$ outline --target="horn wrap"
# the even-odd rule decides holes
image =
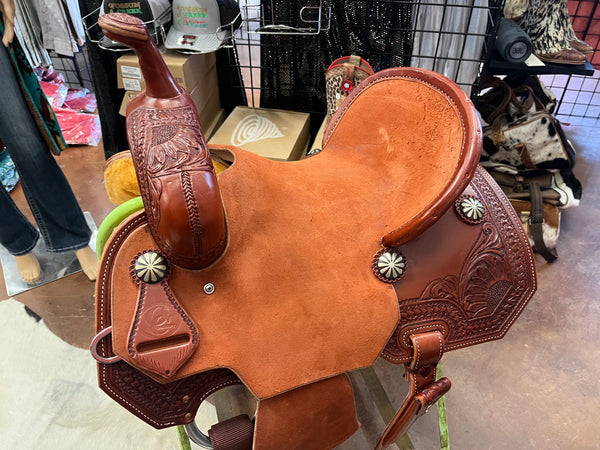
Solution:
[[[140,66],[146,85],[145,89],[127,105],[127,134],[150,229],[155,242],[160,250],[173,264],[189,269],[200,269],[208,266],[218,259],[225,249],[227,242],[227,230],[224,210],[216,176],[194,104],[185,90],[175,81],[142,21],[126,14],[112,13],[100,16],[98,22],[107,37],[131,47],[139,58]]]

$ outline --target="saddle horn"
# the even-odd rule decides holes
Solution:
[[[189,95],[174,79],[149,34],[147,28],[141,20],[122,13],[110,13],[99,17],[98,22],[104,34],[109,38],[132,48],[138,57],[146,88],[127,105],[127,130],[132,156],[151,233],[160,252],[174,264],[187,269],[201,269],[215,262],[224,251],[227,243],[227,229],[224,209],[216,176],[194,105]]]

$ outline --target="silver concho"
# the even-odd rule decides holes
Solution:
[[[388,283],[392,283],[400,279],[404,274],[406,270],[406,261],[404,257],[397,249],[389,248],[384,248],[377,253],[373,261],[373,269],[376,276],[382,281]]]
[[[142,282],[149,283],[157,283],[163,280],[167,273],[168,267],[166,259],[158,253],[153,251],[148,251],[139,256],[136,261],[134,268],[135,274]]]
[[[485,210],[484,206],[481,201],[474,197],[462,197],[457,200],[456,205],[456,209],[459,215],[462,219],[468,223],[473,224],[480,223],[483,219],[485,214]]]

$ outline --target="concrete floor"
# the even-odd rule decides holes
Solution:
[[[600,121],[588,126],[572,126],[564,128],[579,152],[575,172],[585,187],[581,207],[564,211],[558,249],[560,259],[551,265],[538,260],[538,292],[504,339],[446,354],[443,361],[444,374],[452,380],[453,386],[447,397],[447,409],[451,447],[457,449],[587,449],[600,448],[597,429],[600,422],[600,388],[596,377],[600,370],[599,346],[600,340],[599,262],[600,224]],[[14,297],[41,317],[48,328],[64,341],[76,347],[87,348],[93,335],[93,284],[80,272],[21,294]],[[103,155],[102,146],[69,148],[58,160],[73,187],[83,210],[91,212],[98,225],[114,206],[109,202],[102,183]],[[358,372],[351,375],[357,391],[357,404],[362,430],[339,448],[349,450],[370,448],[383,428],[384,422],[375,403],[377,382],[369,381],[368,374]],[[374,369],[391,405],[399,407],[407,388],[402,380],[402,368],[379,360]],[[436,412],[433,410],[412,427],[408,434],[413,447],[419,449],[439,449]],[[120,436],[111,435],[109,444],[98,442],[97,448],[136,448],[135,444],[120,445]],[[18,187],[12,195],[24,212],[31,217]],[[0,299],[8,298],[0,279]],[[25,405],[3,405],[3,408],[19,408]]]

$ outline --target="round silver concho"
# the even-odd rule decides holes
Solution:
[[[485,208],[482,202],[478,199],[474,197],[468,196],[460,197],[456,202],[455,206],[458,214],[461,219],[470,224],[475,224],[480,223],[483,219],[485,215]]]
[[[141,254],[136,260],[134,266],[134,272],[137,278],[143,282],[152,284],[160,282],[166,277],[168,270],[168,264],[165,258],[160,254],[154,251],[148,251]]]
[[[391,248],[384,248],[375,255],[372,266],[375,274],[379,280],[388,283],[392,283],[400,279],[405,274],[406,268],[406,261],[403,255],[397,249]]]

